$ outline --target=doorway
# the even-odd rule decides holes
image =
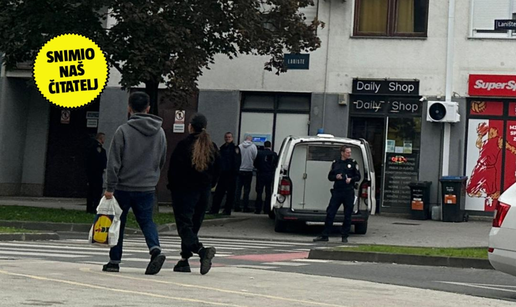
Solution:
[[[376,188],[375,194],[377,202],[376,210],[379,212],[380,208],[379,204],[381,197],[382,182],[385,141],[385,118],[381,117],[354,117],[351,119],[350,136],[352,138],[357,139],[361,138],[366,140],[369,144],[373,158],[373,164],[374,164]]]
[[[97,126],[88,121],[87,114],[98,114],[99,108],[99,99],[97,99],[83,108],[68,109],[64,109],[52,106],[50,111],[49,130],[47,149],[47,154],[45,176],[44,195],[50,197],[59,197],[82,198],[86,197],[87,191],[87,181],[85,171],[86,164],[85,161],[86,149],[97,133]]]

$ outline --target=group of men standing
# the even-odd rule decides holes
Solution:
[[[237,146],[234,142],[233,136],[231,132],[227,132],[224,137],[225,142],[220,148],[220,175],[213,200],[212,206],[209,212],[211,214],[218,214],[220,210],[223,198],[226,196],[226,200],[222,214],[226,215],[230,215],[233,208],[235,212],[255,212],[257,215],[263,212],[268,214],[270,209],[270,199],[272,195],[272,184],[274,175],[274,171],[277,161],[277,154],[272,151],[270,140],[265,142],[263,150],[258,150],[256,145],[252,141],[252,136],[246,136],[244,142]],[[249,197],[254,169],[256,169],[257,175],[256,189],[257,197],[254,210],[249,207]],[[266,193],[265,206],[263,206],[262,196],[264,188]],[[243,188],[243,197],[241,202],[242,190]]]
[[[278,158],[277,154],[272,150],[270,141],[264,142],[263,150],[259,150],[252,140],[252,136],[247,136],[240,145],[235,145],[232,132],[227,132],[224,137],[225,142],[220,148],[220,175],[209,214],[219,214],[224,195],[226,199],[222,214],[231,216],[231,211],[240,212],[269,213],[274,173]],[[96,214],[96,208],[100,201],[102,194],[103,173],[106,167],[106,152],[103,146],[105,137],[104,133],[98,133],[92,145],[88,147],[86,172],[88,180],[87,212]],[[249,205],[249,198],[253,175],[256,168],[256,190],[257,196],[254,211]],[[265,189],[265,202],[261,199]],[[241,200],[243,190],[243,196]]]

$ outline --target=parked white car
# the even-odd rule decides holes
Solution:
[[[516,184],[514,184],[499,197],[491,230],[489,236],[489,249],[488,255],[490,263],[496,270],[516,276]]]
[[[275,174],[271,204],[271,217],[275,217],[275,231],[280,232],[285,231],[288,223],[301,222],[309,224],[324,224],[327,208],[331,195],[330,190],[334,183],[328,180],[328,175],[333,161],[340,158],[340,147],[344,145],[350,146],[352,151],[352,158],[357,161],[362,179],[357,183],[355,192],[356,200],[352,220],[356,234],[363,234],[367,233],[368,218],[370,214],[374,214],[376,201],[375,196],[375,177],[371,151],[367,141],[336,137],[332,135],[305,136],[289,136],[284,139],[279,154],[279,159]],[[342,205],[335,219],[335,224],[342,224],[344,215]]]

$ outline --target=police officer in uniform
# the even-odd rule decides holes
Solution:
[[[270,205],[272,194],[272,188],[275,168],[278,160],[278,155],[271,149],[272,145],[270,141],[264,141],[264,150],[259,150],[256,158],[254,162],[254,165],[257,171],[256,191],[257,195],[255,205],[255,214],[260,214],[262,210],[263,203],[262,198],[263,191],[265,188],[265,205],[263,208],[264,214],[269,214],[270,209]]]
[[[103,147],[105,139],[105,133],[97,133],[95,140],[88,148],[86,159],[86,170],[88,185],[87,203],[86,210],[89,213],[96,213],[96,209],[102,196],[103,184],[103,173],[106,168],[107,160],[106,150]]]
[[[350,229],[355,197],[354,188],[355,183],[359,181],[361,177],[357,162],[351,158],[351,148],[343,145],[340,149],[341,159],[332,163],[331,171],[329,172],[328,177],[329,181],[334,181],[334,186],[331,192],[332,196],[329,204],[327,208],[327,214],[325,222],[325,226],[322,234],[313,240],[315,243],[321,241],[326,242],[331,232],[335,216],[342,203],[344,206],[344,220],[341,231],[343,243],[347,243]]]
[[[236,182],[239,171],[241,160],[239,147],[234,144],[233,139],[233,135],[231,132],[227,132],[224,137],[225,143],[220,148],[220,175],[213,200],[212,206],[209,212],[211,214],[218,214],[225,194],[226,196],[226,200],[223,215],[231,215],[231,209],[233,208],[236,188]]]

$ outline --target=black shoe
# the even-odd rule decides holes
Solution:
[[[225,215],[230,216],[231,215],[231,211],[223,211],[222,215]]]
[[[245,213],[249,213],[255,211],[252,209],[248,208],[244,208],[243,211]]]
[[[110,262],[104,265],[103,266],[102,271],[107,272],[119,272],[120,269],[119,264],[110,263]]]
[[[241,212],[242,211],[240,207],[236,207],[234,210],[234,212]]]
[[[188,260],[179,260],[177,264],[174,266],[173,271],[176,272],[191,272],[191,268],[190,268]]]
[[[313,238],[313,242],[328,242],[329,240],[327,236],[319,236],[314,239]]]
[[[210,271],[212,264],[211,260],[213,259],[216,253],[216,249],[213,247],[210,247],[206,248],[202,248],[199,252],[200,260],[201,264],[200,269],[200,273],[203,275],[207,274]]]
[[[348,243],[348,241],[347,237],[344,237],[343,235],[342,239],[342,243]]]
[[[213,211],[209,211],[205,213],[209,214],[214,215],[219,213],[217,212]]]
[[[254,211],[255,214],[260,214],[262,212],[258,211]]]
[[[146,269],[145,275],[154,275],[158,273],[161,269],[166,258],[166,256],[162,254],[160,250],[159,249],[155,249],[151,255],[151,259]]]

